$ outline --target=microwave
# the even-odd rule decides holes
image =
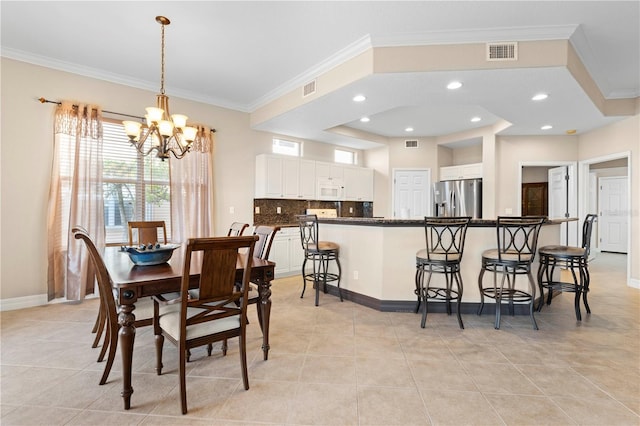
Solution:
[[[332,179],[326,178],[328,179],[321,179],[317,181],[317,190],[316,195],[318,200],[342,200],[344,191],[344,185],[341,179],[332,178]]]

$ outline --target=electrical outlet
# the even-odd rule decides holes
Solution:
[[[255,214],[260,214],[260,208],[261,207],[257,206],[255,208]]]
[[[353,207],[349,207],[349,213],[352,214],[353,214],[354,210],[353,211]]]
[[[281,207],[279,206],[277,206],[276,211],[277,214],[281,214],[282,212]]]
[[[353,272],[353,278],[354,280],[358,280],[359,278],[359,271],[355,270]]]
[[[505,214],[512,214],[513,212],[512,208],[505,208]]]
[[[235,213],[235,209],[232,205],[230,208],[229,206],[229,212],[230,214],[234,214]]]

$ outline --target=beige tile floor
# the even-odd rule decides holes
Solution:
[[[299,299],[300,281],[296,276],[274,282],[270,359],[263,362],[260,349],[261,335],[252,306],[249,330],[250,391],[242,389],[236,341],[225,358],[217,352],[209,359],[203,350],[195,350],[188,366],[188,416],[180,415],[176,350],[170,343],[165,345],[164,375],[155,375],[153,337],[149,327],[138,330],[135,347],[132,408],[123,411],[119,358],[106,386],[97,386],[103,365],[96,363],[98,349],[91,349],[91,329],[97,308],[95,299],[74,305],[61,304],[1,313],[1,424],[83,425],[222,424],[429,425],[541,425],[640,425],[640,291],[625,286],[626,256],[601,253],[591,264],[592,278],[591,305],[593,313],[578,324],[575,320],[571,294],[562,294],[536,316],[541,330],[532,331],[528,316],[504,317],[501,330],[493,330],[493,314],[462,316],[467,329],[459,330],[455,316],[430,314],[425,330],[419,327],[420,317],[412,313],[382,313],[324,294],[316,308],[312,296]]]

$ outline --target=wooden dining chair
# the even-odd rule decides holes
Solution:
[[[256,227],[253,234],[258,237],[254,250],[254,256],[263,260],[269,260],[269,256],[272,244],[276,234],[281,228],[278,226],[271,226],[261,225]],[[262,301],[259,290],[258,283],[250,282],[249,289],[248,304],[256,304],[258,319],[260,327],[263,330],[263,321],[259,303]]]
[[[104,316],[104,329],[106,332],[100,355],[97,361],[102,362],[108,349],[108,355],[104,371],[99,383],[101,385],[105,384],[107,380],[114,361],[117,347],[119,327],[118,314],[119,307],[113,295],[111,279],[109,275],[101,255],[86,230],[80,227],[75,227],[72,229],[75,239],[83,240],[88,251],[90,259],[94,268],[98,285],[100,301],[100,310]],[[153,303],[151,299],[141,299],[136,304],[135,315],[136,313],[136,322],[133,324],[137,327],[152,324],[153,314]],[[173,307],[163,308],[163,312],[173,309],[178,309]]]
[[[128,221],[128,228],[129,246],[161,242],[167,245],[167,234],[165,221]],[[106,322],[106,316],[102,310],[101,304],[92,332],[96,334],[92,345],[92,349],[98,346],[105,328]],[[149,316],[143,320],[139,322],[139,326],[144,326],[151,325],[153,317]],[[150,300],[144,303],[152,304]],[[104,352],[99,359],[101,360],[104,355]],[[158,237],[162,236],[162,240]]]
[[[237,222],[233,222],[230,227],[228,231],[227,236],[242,236],[246,228],[248,228],[249,224],[245,223]]]
[[[165,338],[172,342],[179,350],[179,378],[182,414],[187,414],[186,381],[186,354],[189,349],[236,337],[239,337],[239,350],[244,389],[249,389],[246,353],[246,315],[249,280],[254,249],[258,236],[247,236],[243,237],[222,237],[189,239],[186,249],[181,286],[180,310],[163,313],[159,311],[164,299],[154,297],[154,328],[157,364],[156,369],[158,376],[162,373],[162,359],[163,345]],[[189,292],[191,280],[191,270],[195,263],[199,264],[198,294],[195,298]],[[243,275],[241,291],[237,290],[235,283],[237,262],[242,262]],[[246,255],[239,257],[239,249],[246,249]]]
[[[128,227],[129,245],[152,244],[159,242],[167,245],[167,234],[165,221],[128,221]],[[134,229],[135,233],[136,238],[134,240]],[[158,237],[162,235],[162,240]]]

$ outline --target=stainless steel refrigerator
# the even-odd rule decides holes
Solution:
[[[482,218],[482,179],[467,179],[463,180],[456,180],[437,182],[433,184],[434,215],[440,217],[470,216],[475,219]]]

